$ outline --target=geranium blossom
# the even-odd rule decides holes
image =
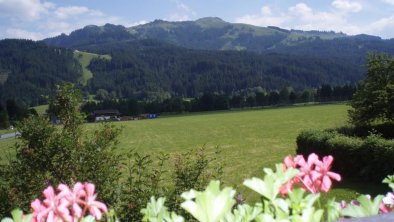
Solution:
[[[86,199],[86,205],[89,210],[90,214],[96,218],[98,220],[100,220],[102,216],[102,212],[107,212],[108,210],[105,204],[102,203],[98,201],[96,201],[95,186],[96,185],[92,184],[87,183],[86,185],[85,183]]]
[[[52,186],[45,189],[43,193],[45,198],[42,202],[38,199],[35,200],[30,204],[33,211],[33,215],[32,222],[41,222],[80,221],[88,212],[99,221],[102,217],[102,214],[108,211],[106,205],[96,200],[95,188],[94,184],[88,183],[83,184],[78,182],[74,186],[72,190],[66,185],[60,184],[58,187],[59,194],[56,194]]]
[[[333,156],[325,156],[321,162],[316,154],[312,153],[308,157],[306,161],[302,155],[296,155],[293,160],[291,155],[287,156],[284,160],[285,171],[289,168],[295,168],[300,171],[298,175],[288,182],[282,186],[281,191],[282,195],[286,195],[289,191],[293,189],[294,184],[297,184],[312,193],[317,193],[321,191],[328,192],[332,185],[331,179],[338,181],[342,180],[341,179],[340,175],[336,173],[330,171],[333,160]]]
[[[333,158],[330,154],[329,156],[324,156],[322,162],[316,162],[316,170],[313,172],[316,172],[316,178],[321,178],[321,180],[317,180],[318,184],[316,185],[320,186],[319,189],[325,192],[329,191],[332,185],[331,179],[333,179],[337,181],[341,181],[341,176],[338,174],[330,171],[333,160]]]

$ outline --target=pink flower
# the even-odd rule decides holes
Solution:
[[[86,192],[84,190],[84,185],[79,182],[77,182],[74,186],[73,191],[71,191],[67,185],[61,184],[58,186],[58,190],[60,190],[60,192],[58,195],[59,197],[64,198],[67,200],[72,207],[72,214],[78,218],[82,218],[83,211],[80,205],[78,204],[84,204],[84,201],[81,199],[86,196]]]
[[[384,197],[380,206],[380,212],[383,213],[388,213],[394,210],[394,194],[392,192],[388,192],[385,197]]]
[[[90,183],[85,183],[86,199],[86,206],[89,210],[90,214],[93,216],[98,220],[100,220],[102,216],[102,212],[108,212],[108,210],[105,204],[101,203],[103,202],[96,201],[95,189],[95,185]]]
[[[320,161],[318,156],[313,153],[308,156],[306,161],[302,155],[298,155],[293,159],[291,155],[287,156],[284,160],[284,170],[287,170],[289,168],[295,168],[300,171],[298,175],[288,182],[281,187],[280,192],[285,195],[292,190],[294,185],[298,184],[306,190],[312,193],[317,193],[321,191],[328,192],[332,185],[331,179],[335,180],[340,181],[341,179],[340,175],[330,171],[333,160],[333,156],[327,156],[323,158],[323,161]]]
[[[343,209],[347,208],[347,202],[344,200],[342,200],[340,204],[341,209]]]
[[[33,209],[33,218],[30,222],[61,222],[65,221],[69,222],[74,221],[78,221],[84,217],[87,211],[98,220],[102,219],[102,214],[108,211],[106,205],[96,200],[95,188],[94,184],[87,183],[83,184],[78,182],[74,186],[72,190],[65,184],[60,184],[58,187],[59,192],[57,196],[52,186],[45,189],[43,193],[45,198],[42,202],[38,199],[34,200],[31,204],[31,208]]]
[[[387,204],[386,206],[383,202],[380,204],[379,211],[381,213],[388,213],[392,210],[388,207],[387,208]]]
[[[388,192],[384,198],[383,199],[383,203],[392,207],[394,206],[394,194],[392,192]]]
[[[308,158],[306,162],[304,158],[299,158],[298,163],[300,172],[298,176],[305,187],[312,193],[317,193],[318,189],[317,185],[318,183],[318,179],[321,175],[316,171],[315,170],[315,166],[321,163],[319,160],[318,156],[313,153],[308,156]]]
[[[321,191],[327,192],[329,191],[332,185],[331,178],[337,181],[339,181],[341,180],[341,176],[339,174],[332,172],[330,172],[332,161],[333,163],[333,158],[331,155],[323,157],[323,162],[317,162],[316,167],[317,176],[318,175],[320,175],[320,177],[318,181],[318,184]]]
[[[42,203],[37,199],[31,203],[31,207],[33,208],[33,212],[34,220],[39,222],[44,221],[50,222],[59,221],[71,221],[72,218],[68,209],[68,202],[61,199],[56,196],[53,188],[54,187],[50,186],[43,191],[45,199]]]

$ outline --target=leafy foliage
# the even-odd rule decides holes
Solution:
[[[342,135],[332,131],[309,130],[301,132],[297,138],[297,153],[304,155],[308,155],[311,153],[316,153],[319,155],[332,155],[335,159],[334,170],[347,177],[351,177],[366,181],[370,181],[379,182],[387,175],[394,172],[394,166],[393,162],[394,158],[394,142],[391,140],[387,140],[372,134],[364,139]]]
[[[18,131],[22,133],[16,146],[16,159],[12,160],[6,165],[1,167],[2,179],[4,186],[0,193],[8,199],[0,204],[2,208],[1,212],[7,212],[10,207],[20,206],[25,209],[38,192],[49,184],[65,183],[70,184],[80,180],[93,182],[99,184],[97,188],[102,195],[102,199],[110,203],[116,193],[115,186],[120,177],[118,162],[120,158],[112,152],[119,130],[109,125],[103,125],[94,132],[92,136],[82,133],[82,117],[78,109],[81,97],[75,87],[70,84],[66,84],[59,88],[52,104],[52,109],[58,116],[63,124],[58,127],[51,124],[47,117],[41,116],[31,116],[18,125]]]
[[[217,152],[212,155],[208,155],[204,148],[199,149],[177,154],[172,157],[163,154],[153,155],[142,154],[132,151],[127,156],[127,161],[122,165],[125,172],[124,179],[120,183],[119,194],[113,198],[117,198],[116,203],[113,205],[118,213],[117,215],[120,219],[128,221],[136,221],[141,219],[140,211],[150,199],[153,196],[165,196],[168,201],[170,209],[180,210],[179,206],[181,193],[188,190],[193,189],[199,190],[205,187],[211,179],[218,179],[222,173],[220,163],[218,163],[219,153]],[[171,160],[172,167],[168,170],[169,160]],[[162,217],[173,217],[170,215],[165,215]]]
[[[184,201],[180,206],[194,217],[197,221],[208,222],[214,222],[225,221],[229,222],[242,221],[308,221],[312,222],[321,220],[323,216],[323,209],[315,209],[315,204],[320,195],[316,194],[310,194],[304,197],[304,192],[298,189],[292,190],[289,194],[289,198],[284,199],[276,196],[280,192],[280,188],[297,174],[297,170],[291,168],[288,172],[283,172],[283,165],[278,164],[275,172],[270,169],[263,169],[267,174],[263,180],[257,178],[246,180],[244,184],[256,191],[262,196],[262,202],[257,203],[253,206],[246,204],[240,204],[234,208],[235,201],[234,197],[236,192],[232,188],[228,187],[220,189],[220,181],[212,181],[204,191],[199,191],[191,190],[182,194]],[[183,216],[179,216],[173,212],[169,213],[165,207],[163,198],[155,199],[153,197],[147,207],[141,211],[144,215],[144,221],[183,221]],[[158,220],[156,219],[167,216],[165,220]],[[169,218],[168,215],[173,215],[173,219]]]
[[[368,70],[366,79],[361,83],[359,88],[355,94],[351,104],[353,109],[349,111],[349,114],[351,122],[357,125],[365,125],[378,120],[385,121],[390,121],[394,120],[394,59],[385,54],[378,55],[378,54],[373,53],[369,55],[367,66]]]

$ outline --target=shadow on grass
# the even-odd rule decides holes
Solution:
[[[363,194],[369,194],[373,196],[375,196],[379,194],[386,194],[390,189],[387,184],[380,183],[370,183],[353,179],[347,179],[337,184],[336,187],[340,189],[345,189],[352,190],[358,193]]]
[[[370,183],[353,179],[346,179],[339,182],[333,183],[333,188],[327,193],[321,193],[322,197],[322,203],[334,197],[337,202],[343,200],[348,201],[356,199],[359,195],[364,194],[368,194],[373,197],[380,194],[384,195],[391,190],[386,184],[382,184]]]

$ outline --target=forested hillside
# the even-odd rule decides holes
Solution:
[[[172,97],[197,97],[206,92],[230,95],[256,87],[271,91],[291,87],[298,91],[319,87],[324,84],[337,85],[354,84],[363,77],[365,58],[370,51],[386,52],[394,55],[394,40],[382,40],[381,38],[367,35],[349,36],[342,33],[310,31],[287,30],[276,27],[259,27],[243,24],[228,23],[218,18],[204,18],[195,21],[177,22],[169,22],[158,20],[150,23],[129,28],[117,25],[87,26],[68,35],[62,35],[44,40],[41,43],[21,40],[4,40],[0,42],[0,65],[1,100],[12,98],[30,105],[44,102],[41,95],[47,95],[56,83],[66,81],[77,83],[81,78],[81,66],[73,57],[73,50],[108,55],[112,60],[94,59],[83,66],[90,75],[81,87],[86,94],[110,95],[106,98],[162,99]]]
[[[81,67],[77,61],[73,58],[73,51],[68,49],[48,46],[43,43],[26,40],[2,40],[0,43],[0,102],[4,103],[7,100],[13,99],[26,106],[47,103],[44,97],[49,95],[56,85],[62,82],[76,82],[81,76]]]
[[[317,87],[324,83],[329,83],[333,85],[339,85],[347,83],[354,83],[362,77],[362,67],[355,64],[351,65],[346,61],[334,58],[322,58],[306,56],[299,56],[273,53],[269,54],[257,54],[248,52],[226,51],[211,51],[186,49],[152,40],[122,42],[88,46],[82,49],[101,54],[110,54],[113,60],[93,60],[89,67],[94,74],[94,78],[88,83],[89,91],[94,92],[103,89],[114,94],[118,97],[152,98],[165,94],[186,97],[195,97],[204,92],[219,92],[227,95],[242,90],[259,86],[271,90],[291,86],[296,89]]]

